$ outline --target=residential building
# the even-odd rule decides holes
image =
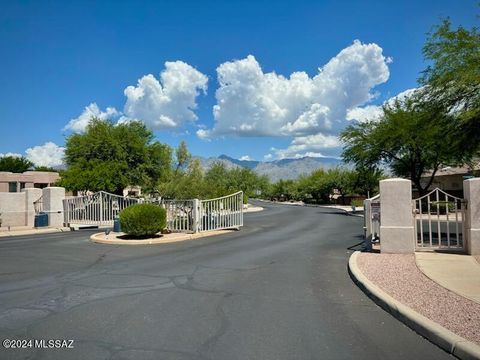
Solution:
[[[42,189],[46,187],[50,186],[60,179],[59,173],[55,172],[31,171],[27,171],[23,173],[0,172],[0,192],[21,192],[22,189],[27,188],[37,188]]]

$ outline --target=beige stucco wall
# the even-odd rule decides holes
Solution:
[[[2,227],[12,226],[33,226],[33,221],[35,213],[34,211],[33,202],[39,199],[42,195],[42,190],[31,188],[29,189],[25,189],[21,192],[15,193],[0,193],[0,217],[2,220]]]
[[[415,249],[413,220],[411,200],[412,198],[412,186],[410,180],[400,179],[388,179],[380,181],[380,193],[381,205],[380,209],[381,215],[381,224],[380,228],[381,248],[381,253],[414,253]]]
[[[20,183],[25,183],[25,188],[34,188],[36,184],[45,184],[49,186],[53,184],[60,179],[59,173],[53,172],[29,171],[22,173],[0,172],[0,192],[9,192],[9,182],[17,182],[17,192],[21,191],[20,187]]]
[[[467,250],[468,253],[474,255],[480,255],[480,178],[472,178],[464,181],[464,187],[465,197],[467,201],[466,228]]]

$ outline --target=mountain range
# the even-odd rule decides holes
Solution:
[[[214,163],[219,162],[223,163],[228,168],[242,167],[251,169],[260,175],[265,175],[273,182],[280,180],[296,179],[302,175],[308,174],[317,169],[322,168],[326,169],[341,165],[341,160],[336,158],[321,157],[306,157],[291,159],[284,159],[272,161],[239,160],[225,155],[221,155],[218,157],[212,157],[206,158],[202,157],[198,157],[204,169],[210,168]]]

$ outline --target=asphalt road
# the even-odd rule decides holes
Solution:
[[[239,232],[175,244],[130,247],[93,244],[88,239],[91,231],[0,239],[0,339],[74,339],[74,348],[58,350],[47,349],[7,350],[0,348],[0,359],[226,359],[452,359],[447,354],[406,327],[376,305],[357,288],[348,275],[347,260],[351,251],[347,249],[361,240],[363,219],[328,209],[268,204],[264,212],[245,215],[245,227]]]

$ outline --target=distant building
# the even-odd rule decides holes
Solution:
[[[480,170],[480,161],[472,167],[465,166],[457,167],[445,167],[438,170],[430,187],[430,189],[440,188],[440,189],[453,195],[463,197],[463,181],[465,177],[477,175],[478,177]],[[432,172],[428,172],[423,175],[421,180],[422,184],[426,185],[430,178]]]
[[[11,193],[20,192],[25,188],[38,188],[42,189],[46,187],[50,186],[60,179],[59,173],[55,172],[29,171],[22,173],[0,172],[0,192],[13,192]]]

